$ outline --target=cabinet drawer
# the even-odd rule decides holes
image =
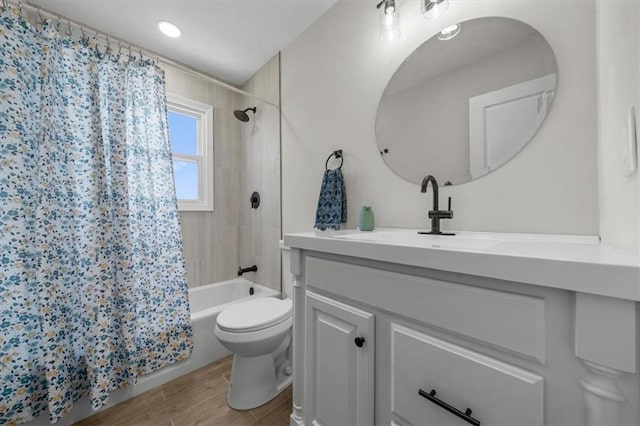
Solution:
[[[469,425],[466,421],[452,414],[440,406],[419,395],[419,388],[428,393],[435,389],[435,397],[463,412],[469,407],[472,411],[470,416],[480,421],[482,425],[542,425],[544,420],[543,409],[543,377],[450,343],[393,323],[391,329],[392,352],[391,357],[391,406],[393,423],[407,425]]]
[[[544,299],[439,280],[403,274],[307,256],[306,261],[307,284],[355,300],[446,330],[522,354],[536,359],[544,364],[546,360],[545,303]]]

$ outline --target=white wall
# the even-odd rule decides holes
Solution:
[[[622,129],[627,125],[627,108],[632,105],[640,109],[640,3],[636,1],[622,1],[620,2],[598,2],[597,7],[598,94],[598,121],[599,187],[600,231],[604,243],[630,252],[640,254],[639,241],[639,231],[640,211],[639,207],[640,189],[637,173],[629,178],[624,177],[620,165],[622,161],[620,143],[623,138]],[[640,117],[636,110],[636,118]]]
[[[533,141],[514,160],[495,172],[474,182],[441,190],[441,198],[452,196],[455,220],[443,222],[443,227],[462,230],[521,232],[596,234],[598,230],[596,147],[595,4],[589,1],[542,2],[538,1],[452,2],[448,12],[437,21],[426,21],[420,14],[418,1],[400,3],[402,38],[390,47],[379,42],[377,10],[371,2],[343,1],[339,2],[309,28],[282,53],[283,229],[285,233],[310,230],[314,222],[315,209],[325,160],[333,149],[343,149],[345,156],[344,168],[349,202],[349,228],[355,228],[360,205],[371,205],[375,212],[377,226],[427,227],[426,211],[431,207],[431,195],[420,194],[418,185],[409,183],[394,174],[379,157],[374,130],[375,117],[379,99],[394,71],[416,47],[447,25],[482,16],[505,16],[521,20],[533,26],[546,38],[555,51],[559,75],[558,88],[552,111]]]

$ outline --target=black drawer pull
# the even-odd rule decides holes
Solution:
[[[365,338],[363,337],[356,337],[354,340],[355,345],[360,348],[363,347],[363,346],[365,342]]]
[[[418,394],[423,397],[469,423],[475,426],[480,426],[480,421],[472,417],[471,418],[472,411],[469,407],[463,412],[441,400],[435,397],[436,393],[435,389],[432,389],[430,393],[429,393],[419,388]]]

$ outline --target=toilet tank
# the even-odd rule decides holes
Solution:
[[[280,244],[282,260],[282,269],[281,267],[282,275],[282,279],[283,291],[287,298],[292,298],[292,291],[293,277],[290,271],[290,248],[284,245],[283,241],[281,239]]]

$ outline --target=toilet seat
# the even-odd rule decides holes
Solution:
[[[263,330],[281,323],[289,319],[292,314],[292,301],[289,299],[280,299],[273,297],[262,297],[235,304],[220,313],[217,318],[217,325],[220,330],[233,333],[245,333]]]

